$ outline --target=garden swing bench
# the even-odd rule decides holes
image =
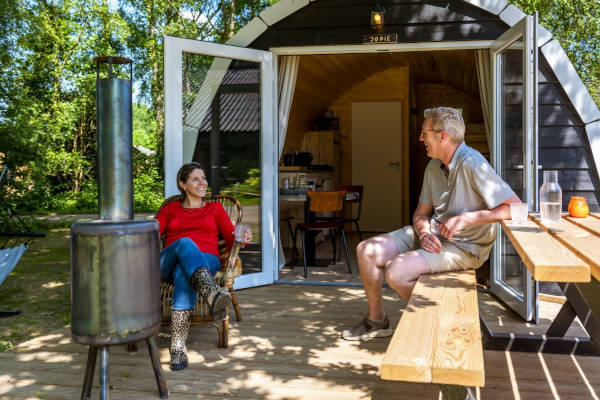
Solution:
[[[0,286],[15,267],[25,252],[28,246],[33,239],[37,237],[44,237],[46,233],[34,232],[28,224],[18,215],[12,211],[8,201],[8,196],[7,183],[9,179],[9,168],[5,166],[0,174]],[[18,315],[21,311],[4,311],[0,310],[0,318]]]

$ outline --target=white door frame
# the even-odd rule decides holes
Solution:
[[[537,19],[535,15],[527,15],[495,41],[490,49],[492,76],[492,112],[494,147],[492,154],[492,162],[496,171],[500,174],[504,161],[501,155],[502,138],[500,133],[502,128],[501,107],[501,59],[498,54],[519,39],[523,38],[523,94],[522,125],[524,130],[523,139],[523,201],[530,203],[530,210],[537,210],[537,58],[537,42],[536,35]],[[491,259],[491,291],[527,321],[537,320],[538,312],[537,308],[538,284],[533,279],[528,269],[524,265],[521,280],[523,291],[522,295],[515,289],[502,280],[503,272],[506,265],[502,262],[501,247],[502,237],[501,228],[497,226],[498,231]]]
[[[165,196],[167,197],[178,193],[176,178],[177,171],[182,164],[192,160],[184,160],[182,116],[182,57],[184,52],[260,63],[261,69],[260,89],[261,111],[261,135],[261,220],[262,272],[243,275],[235,279],[235,289],[271,284],[276,276],[278,232],[278,189],[277,174],[278,170],[277,105],[276,63],[271,52],[187,39],[164,36],[164,78],[165,112]]]
[[[261,51],[236,46],[237,56],[227,55],[217,50],[219,46],[230,48],[235,46],[220,45],[193,40],[164,36],[165,52],[165,79],[164,83],[165,99],[165,195],[176,194],[177,188],[174,179],[178,166],[183,163],[182,133],[181,118],[173,120],[173,113],[182,108],[181,81],[181,58],[184,44],[191,46],[201,43],[211,50],[204,54],[257,61],[250,54]],[[274,221],[278,221],[278,161],[280,155],[276,154],[279,147],[277,131],[277,102],[274,100],[271,115],[261,119],[261,124],[268,120],[273,124],[270,128],[262,127],[267,135],[262,137],[261,148],[263,155],[263,203],[263,271],[267,269],[272,270],[272,279],[276,281],[278,277],[278,264],[275,235],[277,231]],[[267,55],[277,56],[292,55],[340,54],[359,53],[404,52],[446,50],[491,49],[494,40],[479,40],[478,41],[432,42],[367,45],[272,47],[269,52],[261,52]],[[272,57],[271,65],[272,99],[277,99],[277,57]],[[275,256],[267,258],[265,235],[269,231],[267,239],[273,243],[269,245],[268,254]],[[272,205],[271,215],[265,219],[265,209]],[[269,190],[271,198],[266,198],[265,189]],[[265,158],[270,158],[271,164],[267,166]],[[263,104],[262,111],[267,111]],[[268,181],[271,189],[266,187]],[[173,73],[167,74],[168,69]],[[262,84],[267,80],[261,79]]]

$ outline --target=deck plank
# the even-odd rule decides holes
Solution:
[[[439,318],[438,315],[440,304],[430,299],[440,299],[444,290],[446,281],[445,276],[435,275],[422,275],[419,280],[403,313],[402,318],[398,324],[381,364],[381,378],[387,380],[432,383],[432,373],[431,369],[433,362],[437,340]]]
[[[477,287],[475,276],[475,271],[454,272],[448,277],[439,309],[439,322],[437,340],[432,368],[432,381],[436,383],[470,386],[484,386],[484,376],[483,353],[479,319]]]
[[[224,398],[257,399],[405,399],[409,400],[438,399],[439,389],[433,384],[385,381],[380,379],[378,369],[390,339],[378,339],[360,343],[343,341],[339,336],[341,328],[356,323],[367,308],[362,288],[318,287],[276,285],[239,291],[238,296],[244,317],[242,322],[231,321],[230,349],[217,348],[215,329],[208,327],[192,327],[188,342],[190,368],[175,372],[168,370],[168,330],[163,330],[158,339],[161,361],[170,391],[170,399],[220,399]],[[600,396],[600,357],[587,357],[543,354],[545,368],[537,354],[484,351],[486,387],[480,389],[480,399],[554,399],[553,388],[561,399],[593,399]],[[0,400],[41,398],[48,399],[79,398],[87,354],[87,348],[72,342],[68,327],[24,343],[9,351],[0,352]],[[123,345],[110,348],[111,399],[145,399],[158,397],[147,351],[141,345],[138,353],[128,353]],[[480,293],[480,308],[492,316],[502,315],[503,327],[515,328],[522,324],[523,332],[544,330],[552,316],[544,315],[546,303],[542,302],[540,324],[527,326],[508,311],[501,311],[488,304],[491,298]],[[387,313],[394,324],[398,321],[405,304],[389,289],[384,290],[384,302]],[[98,398],[97,377],[92,392],[92,398]]]

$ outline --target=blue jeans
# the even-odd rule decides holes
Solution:
[[[172,309],[177,310],[186,310],[193,309],[196,303],[198,294],[192,287],[189,280],[193,273],[200,267],[207,267],[210,271],[211,275],[221,269],[220,260],[216,255],[200,251],[196,244],[190,238],[182,238],[177,240],[161,251],[160,256],[160,262],[161,278],[166,281],[173,283],[174,287],[173,304]]]

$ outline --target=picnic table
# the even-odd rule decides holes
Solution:
[[[575,218],[565,214],[558,223],[543,223],[539,214],[531,213],[527,222],[517,224],[507,221],[502,221],[501,226],[525,265],[530,272],[534,280],[541,281],[557,282],[565,295],[566,301],[544,335],[495,334],[491,332],[482,319],[482,327],[485,347],[489,349],[570,354],[600,355],[600,214],[591,214],[584,218]],[[575,318],[578,317],[589,337],[570,337],[564,336]]]

